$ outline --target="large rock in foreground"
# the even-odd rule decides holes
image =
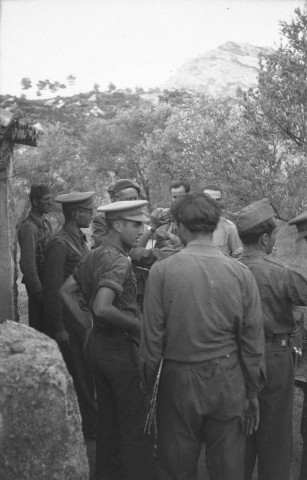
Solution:
[[[0,325],[0,478],[4,480],[88,480],[89,476],[86,452],[82,434],[81,421],[76,396],[71,378],[68,374],[61,355],[55,342],[31,328],[11,321],[7,321]]]

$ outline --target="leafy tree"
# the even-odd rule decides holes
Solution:
[[[150,161],[149,157],[144,154],[147,137],[155,130],[164,129],[167,119],[171,114],[171,110],[166,106],[160,106],[156,109],[150,104],[143,102],[141,106],[125,111],[120,111],[116,117],[107,121],[103,120],[96,120],[89,126],[85,141],[85,147],[88,160],[95,170],[97,175],[103,177],[108,176],[120,178],[127,177],[137,180],[143,188],[146,197],[150,202],[152,190],[149,177],[148,161]]]
[[[32,82],[30,78],[28,77],[24,77],[23,79],[22,77],[21,83],[22,89],[25,90],[32,88]]]
[[[115,87],[114,83],[110,82],[108,86],[108,89],[109,93],[113,93],[111,92],[116,90],[116,85]]]

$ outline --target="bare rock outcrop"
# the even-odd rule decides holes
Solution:
[[[81,426],[81,420],[72,380],[67,371],[56,343],[44,335],[27,326],[9,320],[0,325],[0,479],[8,480],[88,480],[89,476],[88,464]]]

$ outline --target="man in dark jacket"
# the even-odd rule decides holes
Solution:
[[[78,399],[82,420],[84,437],[90,437],[95,434],[96,426],[96,412],[94,382],[92,373],[87,359],[84,354],[83,348],[88,330],[91,326],[89,317],[88,325],[78,323],[64,306],[58,292],[61,286],[84,256],[89,252],[84,234],[80,229],[89,227],[92,216],[94,192],[75,192],[56,196],[55,201],[62,204],[65,221],[61,229],[52,236],[46,247],[45,273],[43,282],[44,294],[44,320],[46,333],[56,340],[60,348],[68,370],[73,379]]]
[[[44,248],[52,233],[51,224],[44,215],[51,211],[52,201],[52,197],[51,192],[48,186],[43,184],[36,184],[31,186],[30,194],[31,210],[28,216],[24,219],[19,228],[18,233],[18,239],[20,247],[20,267],[23,274],[22,282],[25,284],[28,295],[28,311],[29,325],[39,331],[43,332],[43,306],[42,281],[44,269]]]

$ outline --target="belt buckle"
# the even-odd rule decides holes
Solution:
[[[286,344],[286,340],[284,339],[281,340],[281,345],[282,347],[286,347],[287,345]]]

